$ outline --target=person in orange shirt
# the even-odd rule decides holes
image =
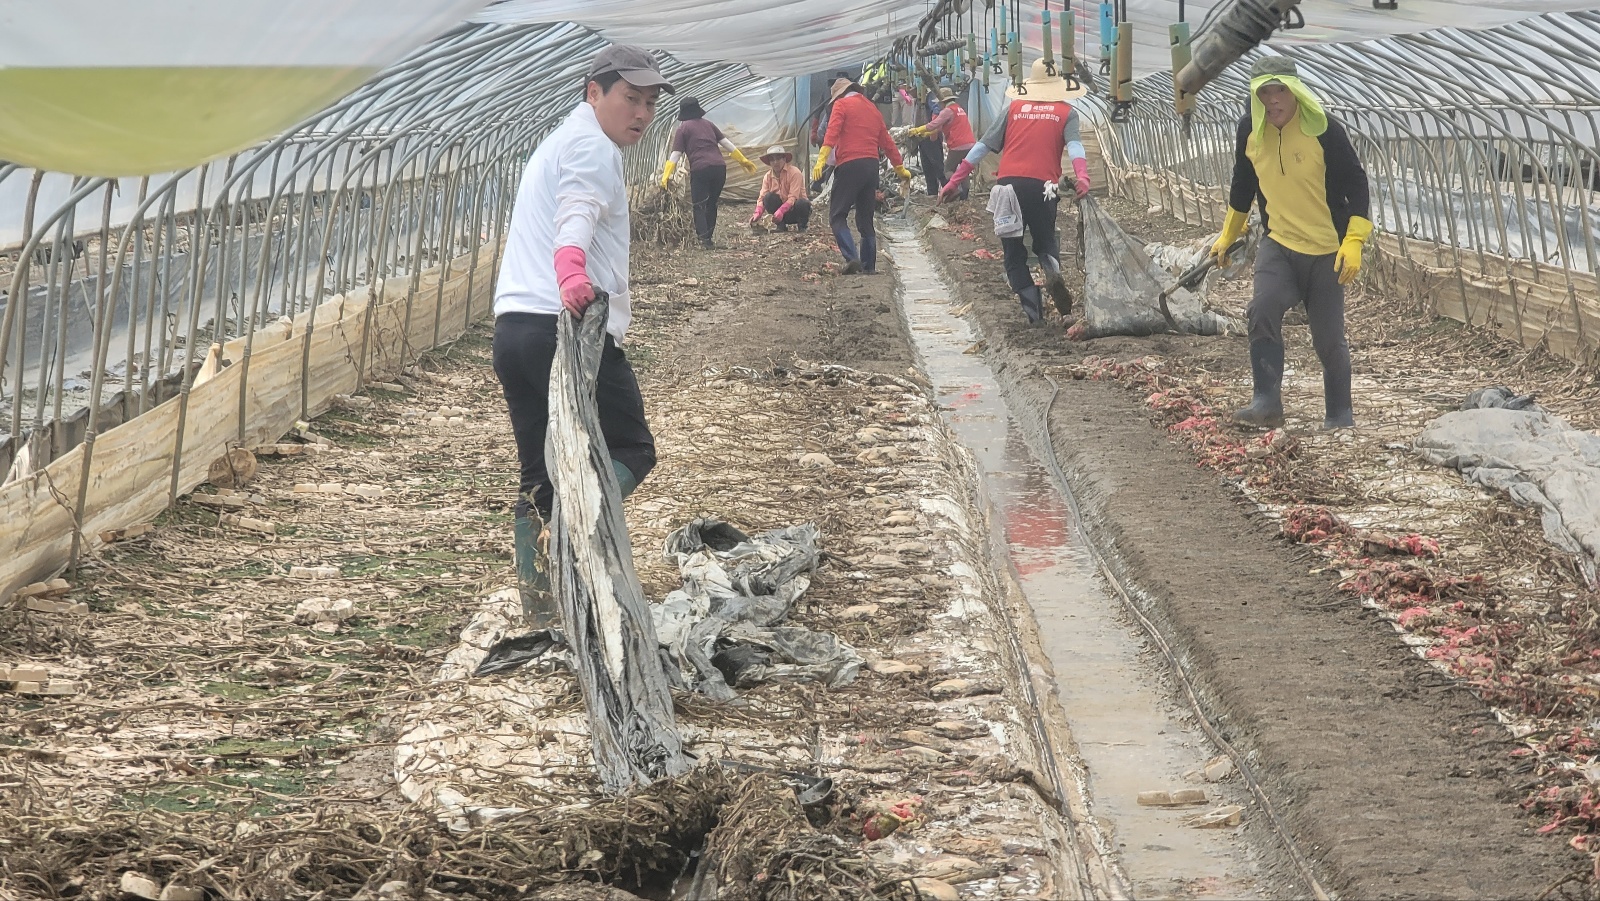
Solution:
[[[1055,306],[1064,318],[1071,313],[1071,297],[1061,272],[1057,223],[1058,193],[1071,183],[1079,200],[1090,191],[1088,164],[1081,140],[1079,114],[1069,101],[1084,93],[1082,87],[1071,91],[1064,79],[1052,71],[1042,59],[1035,62],[1026,81],[1007,90],[1008,110],[970,150],[941,193],[941,202],[955,196],[977,164],[991,151],[1001,152],[996,190],[1007,186],[1014,192],[1027,232],[1031,234],[1034,255],[1038,258]],[[1001,238],[1007,278],[1031,324],[1043,320],[1042,295],[1028,264],[1028,248],[1022,236]],[[1064,150],[1071,161],[1073,177],[1063,181],[1062,160]]]
[[[874,221],[879,183],[879,155],[886,155],[902,180],[909,181],[911,177],[879,111],[860,85],[847,79],[838,79],[832,87],[832,105],[827,132],[812,174],[814,181],[821,179],[823,169],[832,156],[835,163],[830,208],[830,224],[845,263],[842,271],[847,274],[876,272],[877,246]],[[861,238],[859,249],[851,234],[848,222],[852,209]]]
[[[942,169],[953,173],[977,143],[968,115],[956,100],[956,93],[949,87],[940,87],[937,97],[942,108],[927,124],[911,130],[911,134],[919,138],[936,133],[942,136],[946,151]],[[964,179],[959,186],[959,196],[963,201],[969,198],[969,185]],[[936,190],[929,193],[940,193]]]
[[[792,164],[793,155],[780,145],[773,145],[759,159],[770,167],[764,176],[750,224],[754,225],[766,214],[771,214],[778,231],[787,231],[790,225],[795,225],[799,231],[806,231],[812,212],[812,206],[807,196],[804,177],[800,170]]]

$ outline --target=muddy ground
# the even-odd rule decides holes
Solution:
[[[975,250],[999,251],[980,211],[949,212],[953,228],[929,232],[980,324],[997,371],[1016,400],[1049,416],[1052,445],[1085,512],[1088,529],[1123,578],[1147,592],[1144,602],[1197,680],[1214,719],[1240,750],[1258,755],[1264,781],[1326,884],[1345,897],[1527,897],[1589,867],[1561,839],[1534,834],[1545,821],[1524,810],[1531,786],[1526,746],[1501,726],[1482,697],[1419,658],[1384,617],[1339,587],[1342,576],[1321,557],[1280,537],[1280,520],[1259,513],[1267,477],[1229,477],[1196,465],[1195,447],[1165,429],[1184,414],[1165,419],[1145,396],[1179,386],[1224,412],[1248,398],[1247,344],[1242,338],[1161,337],[1068,342],[1060,318],[1030,329],[1007,289],[998,263],[977,258]],[[1471,389],[1500,382],[1557,389],[1570,366],[1458,330],[1376,291],[1354,296],[1350,316],[1358,377],[1356,417],[1370,427],[1400,418],[1377,390],[1395,370],[1368,352],[1397,347],[1414,370],[1463,362],[1458,395],[1433,399],[1440,413]],[[1291,362],[1289,434],[1296,436],[1296,458],[1275,471],[1300,484],[1306,501],[1362,510],[1360,480],[1342,472],[1339,438],[1311,433],[1322,413],[1316,365],[1304,326],[1288,330]],[[1107,203],[1130,233],[1144,240],[1193,241],[1204,232],[1127,202]],[[1219,289],[1223,306],[1241,312],[1247,283]],[[1442,330],[1458,339],[1442,358],[1430,344]],[[1504,512],[1497,499],[1475,498],[1485,516]],[[1155,379],[1118,379],[1131,360],[1137,372]],[[1062,213],[1063,235],[1073,235],[1076,213]],[[1061,386],[1053,408],[1049,375]],[[1508,520],[1525,535],[1527,523]]]
[[[882,893],[941,860],[967,897],[1064,897],[1083,887],[1022,742],[996,747],[970,730],[990,722],[1026,731],[993,620],[951,621],[962,526],[934,520],[918,502],[969,474],[955,458],[876,466],[856,461],[863,427],[892,431],[903,454],[932,454],[931,415],[893,297],[893,274],[839,278],[828,234],[749,236],[725,224],[718,251],[638,249],[639,316],[630,348],[663,443],[663,467],[628,504],[640,574],[652,598],[676,585],[655,547],[689,515],[721,512],[751,530],[815,519],[842,561],[821,570],[802,619],[856,644],[869,659],[912,666],[827,693],[802,684],[752,691],[756,706],[734,713],[680,698],[679,717],[749,760],[789,769],[837,760],[842,802],[820,825],[799,822],[770,785],[719,777],[578,815],[559,803],[534,828],[485,845],[457,839],[393,787],[394,752],[406,717],[452,708],[500,735],[518,730],[471,689],[448,697],[437,676],[460,652],[459,635],[510,577],[511,444],[481,327],[360,407],[315,422],[334,449],[311,457],[268,460],[250,512],[279,524],[275,537],[219,527],[215,508],[191,498],[162,517],[154,533],[109,549],[73,588],[92,613],[78,620],[0,613],[0,662],[38,662],[85,687],[72,698],[2,697],[0,897],[109,896],[126,868],[233,896],[430,892],[507,898],[564,879],[578,892],[596,877],[648,896],[672,882],[713,818],[705,800],[780,810],[777,846],[803,833],[841,862],[840,881],[877,872]],[[1557,836],[1535,836],[1550,812],[1521,806],[1553,769],[1535,769],[1480,697],[1416,655],[1384,616],[1345,591],[1321,551],[1284,540],[1258,502],[1282,503],[1267,475],[1299,477],[1318,501],[1358,509],[1349,469],[1358,451],[1304,430],[1317,417],[1304,329],[1290,331],[1298,455],[1238,474],[1205,467],[1144,399],[1154,389],[1190,391],[1223,409],[1243,398],[1243,340],[1157,337],[1068,343],[1062,319],[1029,329],[1006,288],[986,225],[957,212],[953,230],[927,232],[984,333],[983,346],[1020,413],[1043,414],[1058,381],[1049,434],[1094,537],[1173,641],[1230,741],[1249,753],[1322,880],[1344,897],[1527,897],[1590,865]],[[1358,349],[1357,373],[1380,371],[1364,349],[1391,341],[1419,357],[1448,355],[1483,378],[1553,378],[1560,365],[1365,299],[1352,304],[1352,333],[1381,336]],[[595,785],[581,765],[504,775],[526,806],[587,797]],[[351,623],[318,631],[292,621],[296,603],[312,594],[355,598],[361,613]],[[906,833],[863,843],[861,819],[914,796],[923,807]],[[1130,230],[1148,237],[1198,237],[1198,232],[1126,204],[1113,207]],[[550,717],[582,713],[576,694],[557,681],[543,683]],[[938,698],[932,686],[954,677],[981,684],[970,698]],[[337,566],[333,584],[299,582],[291,566]],[[1373,395],[1357,385],[1357,417],[1384,418]],[[803,453],[825,453],[837,466],[813,471],[795,465]],[[1469,572],[1475,559],[1454,542],[1443,560]],[[950,654],[950,639],[980,633],[968,655]],[[1477,498],[1483,520],[1508,514],[1491,498]],[[1556,580],[1560,561],[1538,559],[1534,574]],[[1416,324],[1408,333],[1377,326],[1399,314]],[[886,531],[888,520],[944,543]],[[1537,524],[1507,522],[1524,539]],[[1576,410],[1590,395],[1556,398]],[[727,396],[749,405],[728,417]],[[527,854],[530,839],[555,857]]]
[[[718,515],[751,532],[815,521],[828,554],[794,620],[849,641],[867,661],[856,680],[829,690],[808,681],[751,687],[731,706],[679,694],[677,716],[696,755],[781,772],[831,776],[834,794],[805,812],[770,774],[715,766],[616,803],[598,800],[577,687],[568,673],[535,668],[482,679],[466,678],[486,644],[508,630],[514,450],[490,363],[487,325],[312,423],[297,456],[269,457],[243,496],[224,499],[205,485],[136,538],[109,547],[78,574],[70,598],[90,605],[87,616],[0,612],[0,660],[42,666],[77,692],[47,699],[1,694],[0,897],[116,897],[125,872],[222,897],[515,897],[563,883],[579,894],[599,884],[658,898],[688,874],[701,844],[719,879],[759,898],[896,897],[958,885],[968,897],[1068,897],[1095,890],[1057,808],[1065,801],[1044,776],[1034,731],[982,556],[984,528],[966,519],[971,475],[918,382],[888,275],[842,279],[824,233],[727,237],[715,253],[640,247],[635,261],[637,321],[630,340],[662,461],[628,506],[637,570],[652,599],[678,585],[659,549],[667,533],[699,515]],[[352,602],[354,616],[339,622],[296,621],[296,609],[311,597]],[[268,534],[219,523],[219,502],[270,525]]]

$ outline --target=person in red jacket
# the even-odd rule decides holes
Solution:
[[[1056,221],[1064,150],[1071,159],[1077,198],[1086,196],[1090,188],[1087,162],[1081,139],[1079,114],[1067,101],[1083,94],[1070,92],[1064,78],[1051,74],[1043,59],[1033,63],[1028,80],[1007,90],[1011,102],[1007,111],[959,165],[940,195],[942,201],[952,198],[982,158],[992,150],[1001,152],[997,186],[1014,190],[1026,231],[1033,237],[1033,251],[1045,273],[1054,304],[1064,317],[1071,311],[1071,297],[1061,273]],[[1006,274],[1031,324],[1043,319],[1042,297],[1028,264],[1028,250],[1022,236],[1002,238]]]
[[[879,181],[879,154],[887,156],[901,180],[909,181],[911,177],[878,109],[865,95],[860,85],[845,78],[834,82],[827,131],[812,174],[815,182],[832,156],[835,165],[829,209],[831,227],[845,262],[843,273],[875,273],[877,251],[874,219]],[[848,222],[852,209],[861,238],[859,249],[852,237]]]
[[[938,99],[943,108],[927,125],[912,129],[910,133],[919,138],[934,133],[942,135],[946,150],[943,169],[953,172],[970,152],[977,142],[967,113],[956,100],[955,92],[947,87],[939,88]],[[969,197],[969,186],[964,179],[959,187],[959,196],[963,201]]]

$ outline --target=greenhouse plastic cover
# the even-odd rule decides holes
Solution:
[[[612,41],[643,44],[690,61],[744,62],[759,74],[800,75],[882,56],[894,39],[912,32],[931,5],[923,0],[773,0],[761,4],[743,0],[503,0],[480,13],[474,20],[507,24],[572,21],[597,30]],[[1595,0],[1400,0],[1396,10],[1373,10],[1371,0],[1306,0],[1300,5],[1308,27],[1291,32],[1278,32],[1274,39],[1295,43],[1368,40],[1438,28],[1490,28],[1545,13],[1594,9]],[[1135,27],[1135,76],[1171,68],[1168,29],[1178,18],[1178,0],[1126,0],[1127,18]],[[1080,55],[1099,58],[1097,4],[1073,3],[1078,19]],[[1039,2],[1025,2],[1024,44],[1036,50],[1040,47]],[[1186,17],[1197,26],[1213,8],[1228,4],[1203,0],[1185,2]]]

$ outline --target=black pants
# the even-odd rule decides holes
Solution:
[[[695,232],[703,245],[711,242],[717,219],[720,198],[726,182],[726,166],[712,166],[690,171],[690,182]]]
[[[808,199],[798,198],[794,202],[784,219],[778,222],[780,229],[785,229],[791,225],[795,225],[801,230],[805,230],[809,223],[813,210],[812,205]],[[762,197],[763,208],[769,213],[775,213],[784,203],[776,192],[770,192]]]
[[[1059,270],[1059,238],[1056,226],[1058,199],[1045,200],[1043,194],[1045,182],[1035,179],[1014,176],[1000,179],[999,184],[1012,186],[1017,196],[1026,232],[1031,235],[1033,252],[1047,271]],[[1035,286],[1028,262],[1028,249],[1023,237],[1003,238],[1004,263],[1009,286],[1018,293]]]
[[[546,468],[545,441],[549,417],[550,372],[556,348],[558,316],[545,314],[507,313],[496,317],[492,360],[507,403],[520,461],[520,490],[515,515],[525,516],[531,504],[545,520],[550,516],[553,493]],[[646,421],[638,381],[622,349],[607,335],[600,365],[596,393],[599,421],[611,457],[628,468],[641,483],[656,462],[654,439]]]
[[[843,163],[835,168],[834,183],[830,200],[830,225],[841,253],[847,261],[858,261],[866,272],[875,272],[877,245],[875,231],[876,193],[879,186],[879,162],[877,158],[864,158]],[[859,250],[851,235],[848,222],[853,209],[857,228],[861,236]]]
[[[921,140],[918,145],[919,156],[925,180],[928,195],[933,196],[937,195],[943,187],[946,174],[942,138]]]
[[[951,149],[947,151],[944,162],[946,178],[954,174],[972,148],[968,147],[960,149]],[[960,184],[958,197],[962,200],[968,200],[970,193],[971,175]]]

